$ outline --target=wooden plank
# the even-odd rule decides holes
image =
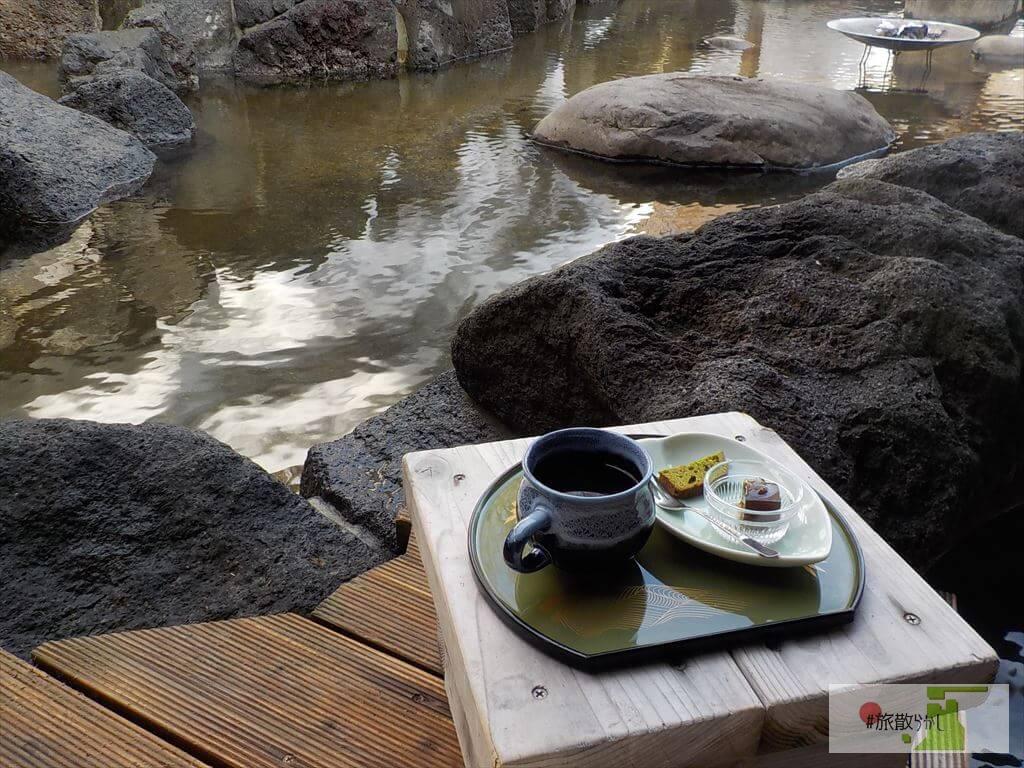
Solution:
[[[7,768],[180,768],[200,768],[201,763],[129,722],[119,717],[10,654],[0,650],[0,766]]]
[[[407,554],[387,562],[344,584],[314,610],[311,615],[318,620],[439,676],[444,674],[438,647],[436,616],[425,573],[416,547],[412,544]]]
[[[405,554],[409,546],[412,529],[411,526],[411,519],[407,511],[404,507],[400,507],[395,519],[397,551],[400,554]]]
[[[955,610],[774,432],[743,414],[726,414],[715,430],[723,434],[744,436],[749,444],[782,462],[809,481],[846,519],[863,549],[867,576],[864,595],[854,623],[829,633],[789,639],[777,646],[756,645],[733,650],[733,657],[767,708],[761,750],[765,752],[784,750],[827,741],[828,686],[833,683],[930,682],[945,683],[988,682],[994,674],[998,663],[996,653]]]
[[[414,535],[409,541],[406,554],[385,563],[342,585],[311,613],[314,618],[374,646],[438,675],[443,675],[443,668],[438,646],[437,623],[429,587]]]
[[[466,554],[467,525],[476,501],[493,479],[520,460],[528,443],[527,439],[411,454],[404,461],[406,496],[438,615],[447,657],[445,680],[468,766],[493,766],[646,768],[731,765],[755,753],[764,712],[760,702],[727,652],[697,656],[680,665],[655,664],[599,673],[587,673],[567,667],[531,647],[506,628],[479,595]],[[696,419],[695,429],[711,421]]]
[[[390,768],[460,765],[459,749],[441,681],[434,676],[300,616],[280,615],[129,632],[48,643],[35,650],[34,659],[41,665],[217,766],[238,768]]]

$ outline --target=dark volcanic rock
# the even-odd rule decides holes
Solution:
[[[396,0],[396,6],[404,21],[408,38],[408,64],[412,69],[428,70],[462,59],[499,51],[511,47],[513,34],[509,18],[509,8],[505,0],[457,0],[453,2],[438,2],[434,0]]]
[[[533,138],[540,143],[616,161],[635,161],[707,166],[807,169],[832,165],[886,149],[896,136],[893,129],[860,94],[813,85],[778,80],[729,76],[708,76],[674,72],[606,81],[579,92],[553,110],[535,127]]]
[[[690,235],[661,239],[639,237],[616,243],[547,275],[529,280],[485,302],[458,329],[451,349],[459,381],[474,400],[516,429],[533,433],[573,424],[631,423],[731,410],[745,411],[780,433],[912,563],[926,565],[980,516],[993,514],[1024,498],[1024,456],[1019,449],[1024,420],[1024,243],[919,191],[874,181],[847,179],[794,203],[724,216]]]
[[[545,13],[547,3],[543,0],[508,0],[507,5],[510,24],[513,35],[517,36],[525,34],[534,30],[541,24],[541,20]]]
[[[195,123],[191,112],[170,89],[139,71],[126,69],[81,79],[74,84],[74,90],[59,100],[60,104],[88,113],[115,127],[133,134],[146,145],[175,145],[191,141],[195,131]]]
[[[242,38],[234,55],[234,71],[239,78],[262,83],[281,83],[312,79],[359,79],[394,76],[397,65],[397,31],[394,6],[387,0],[306,0],[280,16],[249,30]]]
[[[509,18],[514,36],[519,36],[533,31],[543,24],[559,19],[571,13],[576,4],[574,0],[507,0]]]
[[[404,501],[402,490],[401,459],[408,452],[506,439],[515,435],[476,407],[458,385],[453,372],[447,372],[379,415],[364,422],[348,435],[338,440],[314,446],[309,452],[302,472],[301,493],[308,497],[320,497],[330,502],[349,520],[364,527],[393,546],[395,534],[394,517]]]
[[[0,0],[0,59],[11,58],[47,59],[59,56],[64,39],[70,34],[93,31],[99,28],[100,21],[95,0]]]
[[[235,15],[236,21],[241,28],[245,29],[267,21],[285,12],[301,0],[234,0]]]
[[[457,0],[451,3],[434,0],[302,0],[235,0],[236,19],[245,32],[234,55],[234,73],[242,79],[264,83],[298,82],[313,79],[356,79],[390,77],[398,71],[400,46],[408,68],[428,71],[459,60],[510,48],[514,31],[521,34],[571,11],[575,0],[516,0],[511,4],[503,0]],[[515,14],[515,25],[509,18]]]
[[[199,83],[197,74],[198,58],[195,48],[186,43],[180,36],[186,34],[170,17],[165,6],[161,3],[147,3],[141,7],[133,10],[128,14],[122,25],[124,29],[154,29],[160,37],[162,71],[171,75],[160,80],[167,86],[178,93],[196,90]]]
[[[158,74],[158,62],[161,55],[161,44],[159,34],[152,29],[136,29],[138,30],[105,31],[72,35],[66,39],[61,56],[61,75],[65,79],[93,74],[96,65],[116,58],[122,66],[131,66],[154,76]]]
[[[923,190],[953,207],[966,212],[1004,231],[1024,238],[1024,132],[1008,133],[982,133],[966,135],[938,144],[927,146],[879,159],[856,164],[842,170],[839,178],[860,178],[873,179]]]
[[[72,420],[0,421],[0,590],[0,646],[23,655],[40,642],[67,636],[311,608],[344,581],[380,561],[384,555],[328,521],[308,504],[249,461],[203,433],[167,425],[108,425]]]
[[[1000,641],[1009,646],[1009,639],[1004,637],[1008,629],[1018,631],[1024,630],[1024,603],[1020,599],[1020,582],[1021,576],[1020,543],[1024,538],[1024,506],[1007,511],[978,526],[940,558],[926,575],[933,588],[956,593],[958,612],[981,634],[999,649]],[[993,761],[992,765],[1014,766],[1012,762],[998,763]],[[1024,661],[1024,649],[1017,649],[1017,653]],[[999,653],[1004,658],[1014,658],[1008,654]]]
[[[73,88],[75,78],[130,69],[139,71],[177,92],[182,92],[194,89],[197,81],[194,74],[176,66],[174,59],[166,56],[160,33],[157,29],[150,27],[72,35],[65,42],[61,62],[61,74],[64,81]]]
[[[171,33],[178,42],[179,49],[195,57],[198,67],[202,70],[229,70],[237,36],[232,10],[232,0],[159,0],[158,3],[148,4],[129,15],[123,26],[127,28],[135,26],[142,27],[153,26],[159,30]],[[165,17],[166,21],[152,23],[153,15]]]
[[[71,227],[101,204],[131,194],[142,186],[151,173],[156,158],[137,139],[93,117],[62,106],[22,85],[9,75],[0,71],[0,246],[6,238],[50,238],[69,233]]]

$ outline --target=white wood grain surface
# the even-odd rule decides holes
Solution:
[[[734,650],[732,655],[767,709],[760,751],[786,750],[827,741],[827,695],[829,683],[928,682],[990,682],[998,664],[997,654],[964,619],[772,430],[761,426],[749,417],[729,413],[727,421],[731,433],[748,437],[748,443],[782,462],[810,482],[848,521],[863,550],[867,576],[864,594],[854,623],[824,634],[789,639],[774,648],[755,645]]]
[[[665,434],[692,430],[744,437],[752,445],[781,460],[809,479],[847,518],[861,542],[867,563],[868,584],[857,621],[848,627],[767,647],[763,644],[691,657],[679,668],[662,663],[590,674],[559,663],[523,642],[501,622],[478,591],[467,554],[467,527],[475,502],[497,476],[520,460],[530,440],[518,440],[409,454],[403,463],[406,495],[437,610],[440,633],[446,649],[446,685],[468,768],[524,767],[539,768],[682,768],[689,766],[774,765],[781,755],[761,754],[793,750],[792,756],[821,756],[825,737],[828,683],[927,680],[943,681],[988,680],[995,667],[995,652],[774,434],[743,414],[731,413],[616,428],[623,432]],[[903,619],[910,611],[922,619],[916,626]]]

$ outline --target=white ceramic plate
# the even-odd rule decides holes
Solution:
[[[734,561],[765,567],[794,567],[820,562],[830,554],[832,540],[832,522],[825,506],[815,491],[805,482],[805,498],[801,508],[792,521],[786,535],[770,546],[779,552],[779,558],[764,558],[738,543],[729,541],[701,516],[693,513],[657,509],[657,522],[670,533],[704,551]],[[642,439],[638,441],[651,455],[656,472],[671,466],[686,464],[718,451],[723,451],[727,459],[762,461],[773,465],[778,462],[744,443],[718,435],[705,433],[681,433],[663,438]],[[707,509],[703,495],[684,500],[687,505]]]

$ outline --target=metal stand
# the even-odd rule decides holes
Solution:
[[[880,83],[876,86],[878,90],[888,90],[892,88],[894,80],[894,66],[895,52],[889,49],[882,48],[886,51],[887,56]],[[859,65],[859,78],[858,89],[871,90],[871,83],[869,82],[868,63],[873,46],[866,44]]]
[[[885,48],[881,48],[887,52],[886,62],[884,66],[880,82],[876,87],[880,90],[895,90],[895,63],[901,51]],[[859,80],[858,89],[871,90],[868,73],[868,62],[872,48],[881,46],[872,46],[866,43],[859,64]],[[931,73],[934,49],[927,49],[926,54],[926,64],[917,88],[909,89],[909,92],[927,93],[925,85]]]
[[[934,49],[928,49],[926,52],[926,65],[921,78],[918,88],[919,91],[924,93],[928,91],[924,86],[931,72]]]

